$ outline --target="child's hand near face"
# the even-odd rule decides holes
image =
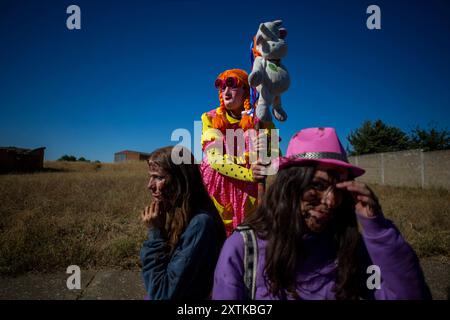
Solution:
[[[144,209],[141,215],[142,222],[149,228],[151,229],[152,228],[163,229],[165,225],[166,216],[161,207],[161,205],[159,201],[152,201],[152,203]]]
[[[376,196],[372,190],[365,184],[361,182],[355,181],[345,181],[336,184],[337,189],[346,190],[350,192],[355,200],[355,207],[356,213],[362,216],[367,218],[371,218],[381,214],[381,207]]]

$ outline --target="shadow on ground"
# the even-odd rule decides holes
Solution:
[[[85,300],[143,300],[145,292],[140,272],[139,270],[102,270],[94,271],[92,270],[86,271],[81,270],[81,290],[68,290],[66,283],[67,279],[70,275],[64,272],[53,274],[28,274],[15,277],[0,277],[0,299],[6,299],[11,300],[22,299],[26,300],[30,299]],[[434,299],[439,300],[450,300],[450,259],[447,257],[440,256],[425,258],[421,260],[423,270]]]

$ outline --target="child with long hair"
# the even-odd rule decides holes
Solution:
[[[189,150],[179,146],[162,148],[152,152],[148,160],[149,176],[148,188],[152,196],[152,203],[142,211],[142,221],[148,228],[148,239],[144,243],[141,250],[142,273],[148,298],[153,300],[180,299],[207,299],[211,294],[213,273],[221,247],[225,238],[225,231],[221,219],[204,187],[198,166]],[[187,155],[188,163],[175,164],[171,154],[182,157]]]
[[[301,299],[310,300],[333,299],[430,299],[431,295],[415,253],[391,221],[385,218],[376,195],[367,185],[353,179],[365,173],[363,169],[349,163],[344,150],[333,128],[310,128],[298,132],[290,141],[286,157],[280,159],[278,165],[279,171],[255,214],[247,218],[244,224],[247,228],[234,233],[225,241],[215,272],[213,299],[237,300],[250,299]],[[362,233],[358,227],[358,223],[362,228]]]

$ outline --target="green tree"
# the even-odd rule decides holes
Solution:
[[[411,144],[413,148],[419,148],[425,151],[442,150],[446,150],[450,149],[450,133],[447,129],[439,130],[434,122],[428,125],[428,129],[421,129],[418,125],[411,133]]]
[[[373,122],[369,121],[365,121],[360,128],[350,132],[349,136],[347,138],[352,147],[349,151],[351,155],[359,155],[372,153],[389,152],[409,149],[411,145],[408,135],[399,128],[387,125],[380,120],[377,120]]]
[[[89,162],[91,161],[84,158],[85,157],[81,157],[76,161],[85,162]]]
[[[77,161],[76,157],[75,156],[64,155],[61,157],[56,161]]]

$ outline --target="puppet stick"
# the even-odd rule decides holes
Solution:
[[[261,182],[258,182],[257,187],[257,204],[259,205],[262,203],[264,194],[265,192],[265,186],[266,180],[265,180]],[[255,129],[257,133],[257,137],[259,134],[259,130],[264,128],[262,121],[258,121],[255,125]],[[259,159],[259,154],[258,157]]]

